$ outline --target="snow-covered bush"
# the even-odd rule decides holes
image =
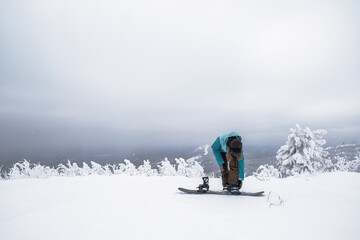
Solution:
[[[144,176],[176,176],[199,177],[204,176],[204,168],[196,161],[199,157],[194,157],[186,160],[182,158],[175,159],[176,164],[172,164],[166,157],[156,168],[152,168],[149,160],[144,160],[142,165],[137,167],[129,160],[125,159],[124,162],[117,165],[113,165],[107,164],[103,166],[95,162],[91,161],[90,166],[84,162],[82,168],[76,163],[71,163],[69,159],[66,164],[59,164],[56,168],[45,166],[38,164],[33,164],[25,160],[15,164],[7,172],[3,172],[0,179],[32,178],[44,178],[54,176],[67,176],[72,177],[77,176],[100,175],[112,175],[123,174],[133,176],[139,175]]]
[[[355,161],[354,159],[350,165],[351,167],[352,170],[353,168],[354,172],[359,172],[360,174],[360,155],[359,155],[355,157]]]
[[[260,166],[253,174],[256,178],[262,181],[267,180],[268,180],[271,178],[281,178],[282,176],[281,172],[276,168],[272,165],[264,164],[266,165],[260,165]]]
[[[333,167],[331,163],[328,159],[325,159],[327,152],[323,150],[322,146],[327,142],[323,138],[322,140],[323,135],[327,133],[326,130],[321,129],[313,131],[307,127],[303,129],[298,125],[296,125],[295,129],[291,128],[290,133],[287,140],[286,145],[281,146],[277,153],[276,157],[278,161],[277,166],[278,170],[283,174],[288,175],[292,175],[304,173],[312,173],[316,171],[323,171],[331,169]]]
[[[108,166],[110,165],[107,165],[103,166],[93,161],[89,162],[91,163],[91,174],[94,175],[111,175],[112,173]]]
[[[88,176],[86,175],[91,175],[92,174],[92,170],[88,165],[87,163],[83,162],[83,166],[82,171],[83,171],[83,175]]]
[[[22,178],[26,178],[30,177],[35,178],[45,178],[49,176],[59,175],[58,174],[58,172],[53,168],[51,168],[47,166],[43,166],[39,164],[33,164],[28,161],[24,159],[23,161],[18,163],[14,164],[12,168],[10,168],[8,173],[7,176],[9,179]]]
[[[360,172],[360,156],[356,156],[354,160],[347,161],[345,157],[335,156],[335,165],[334,163],[335,170],[341,171],[356,172]]]
[[[121,163],[119,164],[119,168],[117,172],[117,174],[124,174],[132,176],[138,175],[138,170],[137,170],[135,165],[130,162],[132,161],[125,159],[124,162],[126,164]]]
[[[200,177],[204,176],[204,171],[203,167],[195,160],[199,158],[198,157],[194,157],[186,160],[182,158],[176,158],[175,160],[177,164],[177,174],[181,176],[192,177]]]
[[[8,177],[6,173],[7,172],[3,170],[3,166],[0,166],[0,181],[2,179],[6,179]]]
[[[169,158],[165,158],[158,166],[160,176],[176,176],[178,175],[174,165],[172,165],[168,159]]]
[[[58,165],[57,169],[61,177],[62,176],[82,176],[84,175],[83,170],[82,168],[78,167],[79,166],[75,163],[71,163],[69,159],[66,165],[60,164]]]
[[[143,165],[141,165],[138,167],[138,171],[139,175],[146,176],[156,176],[158,175],[158,171],[156,169],[152,169],[151,166],[150,161],[148,160],[144,160],[143,163]]]

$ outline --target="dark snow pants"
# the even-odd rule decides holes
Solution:
[[[229,159],[229,161],[226,157],[226,153],[222,152],[221,151],[221,155],[224,161],[223,166],[224,171],[221,171],[222,179],[222,183],[223,187],[224,187],[229,184],[237,184],[238,180],[238,160],[236,159]]]

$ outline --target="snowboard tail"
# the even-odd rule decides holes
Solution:
[[[206,194],[223,195],[230,195],[247,196],[262,196],[264,195],[264,191],[256,192],[242,192],[235,193],[227,191],[218,191],[208,190],[210,191],[202,190],[193,190],[180,187],[177,189],[184,193],[189,194]]]

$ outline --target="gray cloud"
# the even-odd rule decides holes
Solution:
[[[81,146],[137,148],[139,135],[143,145],[151,147],[196,145],[210,142],[223,131],[237,130],[252,144],[285,142],[289,128],[297,123],[314,128],[326,128],[331,139],[356,139],[359,135],[359,91],[360,33],[359,4],[355,1],[304,1],[300,3],[284,1],[258,1],[254,2],[232,1],[223,2],[211,1],[100,1],[65,1],[1,1],[0,6],[0,118],[1,144],[5,150],[11,146],[34,148],[41,146],[56,148]]]

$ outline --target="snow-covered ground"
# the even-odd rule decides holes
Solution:
[[[202,195],[189,195],[180,193],[176,188],[180,186],[190,188],[199,185],[202,179],[181,177],[153,177],[120,175],[75,177],[53,177],[46,179],[20,179],[0,181],[0,238],[5,240],[20,239],[53,239],[70,240],[89,239],[209,239],[284,239],[359,239],[360,233],[360,173],[335,172],[312,176],[291,177],[284,179],[271,179],[267,181],[260,181],[253,177],[246,178],[243,191],[253,191],[266,190],[265,197]],[[220,179],[214,178],[209,180],[211,189],[221,189]]]

